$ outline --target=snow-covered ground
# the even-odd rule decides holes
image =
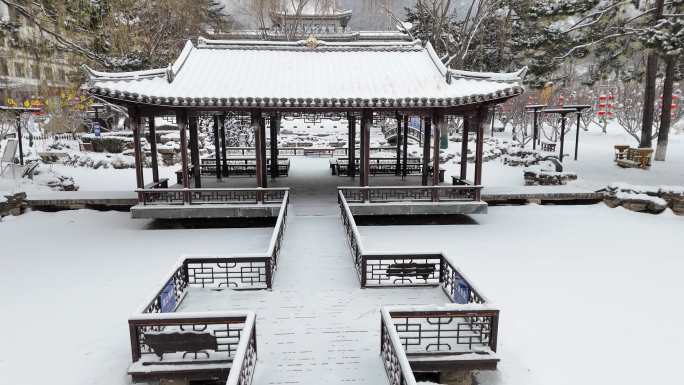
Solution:
[[[677,321],[684,315],[678,305],[684,292],[684,282],[680,278],[684,265],[677,243],[681,238],[682,219],[668,212],[654,216],[596,206],[534,206],[494,207],[473,225],[361,227],[367,249],[444,249],[502,311],[499,344],[502,361],[498,372],[480,374],[482,384],[610,384],[677,383],[679,350],[684,343],[684,330]],[[0,241],[3,245],[0,307],[6,315],[0,335],[4,349],[0,350],[0,371],[6,384],[26,383],[26,371],[32,371],[31,383],[72,384],[127,384],[126,368],[130,362],[126,317],[148,298],[155,285],[181,253],[207,254],[263,251],[267,244],[271,229],[151,229],[148,221],[130,220],[127,213],[80,211],[53,213],[31,213],[0,222]],[[335,288],[326,294],[360,292],[344,244],[341,226],[320,226],[318,221],[338,220],[331,211],[322,217],[295,207],[290,215],[297,221],[285,231],[285,245],[295,247],[283,256],[273,290],[296,290],[313,294],[319,285]],[[278,354],[263,355],[259,365],[277,365]],[[339,243],[324,242],[337,227]],[[324,257],[315,261],[305,255],[318,255],[317,248],[322,248]],[[33,370],[37,357],[50,357],[41,361],[41,371]],[[377,354],[362,354],[378,361],[368,365],[381,365]],[[318,231],[329,235],[311,236]],[[349,271],[339,271],[343,263]]]
[[[681,277],[684,266],[680,244],[684,225],[684,219],[667,212],[658,216],[634,213],[620,208],[612,209],[601,204],[590,206],[535,206],[491,207],[487,215],[473,217],[477,225],[359,227],[365,245],[370,251],[389,247],[401,250],[442,249],[501,310],[499,348],[502,358],[498,372],[481,375],[482,384],[660,384],[675,384],[680,376],[681,349],[684,344],[684,329],[679,321],[684,314],[679,305],[684,294],[684,282]]]
[[[105,385],[128,384],[127,368],[131,361],[128,340],[127,319],[144,301],[149,300],[159,281],[181,254],[216,255],[231,253],[251,253],[264,252],[270,239],[272,228],[221,229],[150,228],[150,221],[132,220],[129,213],[80,210],[54,213],[35,212],[16,217],[6,217],[0,224],[0,270],[3,274],[0,284],[0,307],[3,315],[0,330],[0,384],[90,384]]]

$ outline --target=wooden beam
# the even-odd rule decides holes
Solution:
[[[148,123],[150,140],[151,160],[152,169],[153,177],[153,182],[158,183],[159,181],[158,157],[157,148],[156,132],[155,119],[155,115],[148,115]]]
[[[215,156],[215,166],[216,178],[220,180],[221,178],[221,152],[219,136],[219,116],[214,114],[213,129],[214,142]]]
[[[431,139],[432,125],[431,116],[423,117],[424,125],[424,132],[423,149],[422,172],[422,185],[427,187],[429,178],[429,172]]]
[[[187,112],[184,110],[179,110],[176,114],[176,119],[178,128],[180,132],[181,150],[181,154],[182,180],[183,188],[189,188],[189,173],[188,156],[187,133],[186,129],[188,124]]]
[[[200,166],[199,147],[198,116],[189,116],[190,143],[191,161],[193,166],[192,169],[195,188],[201,188],[201,173]]]

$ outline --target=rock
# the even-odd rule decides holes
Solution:
[[[565,185],[570,181],[577,180],[577,174],[569,172],[557,172],[553,170],[542,169],[540,168],[531,167],[524,170],[524,175],[525,185],[529,186],[538,185]]]

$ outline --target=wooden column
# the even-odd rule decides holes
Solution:
[[[369,173],[370,165],[369,161],[370,155],[370,130],[372,123],[373,115],[371,110],[364,110],[362,115],[361,126],[362,147],[361,149],[362,169],[363,169],[361,177],[361,186],[369,186]]]
[[[180,133],[181,160],[182,182],[183,188],[189,188],[189,173],[188,156],[187,133],[186,129],[188,124],[187,113],[184,109],[176,113],[176,117],[177,125],[179,129]]]
[[[140,137],[141,125],[140,116],[138,113],[137,108],[133,107],[129,109],[129,120],[132,132],[133,132],[134,146],[134,158],[136,165],[136,185],[138,189],[144,188],[143,165],[144,156],[142,154]],[[140,194],[138,200],[142,200]]]
[[[460,171],[460,177],[461,181],[467,180],[467,174],[468,152],[468,146],[469,132],[471,119],[469,115],[463,115],[463,132],[461,148]]]
[[[262,187],[267,188],[268,186],[267,159],[266,152],[266,125],[265,127],[266,120],[262,115],[261,120],[260,128],[261,132],[260,134],[261,140],[261,145],[259,149],[261,153],[261,157],[262,161],[261,165],[262,171],[261,169]]]
[[[431,134],[432,128],[431,121],[431,117],[423,117],[424,126],[423,152],[422,167],[422,185],[427,187],[429,178],[429,173],[431,138]]]
[[[348,176],[355,177],[356,173],[356,155],[355,151],[356,145],[356,118],[351,112],[348,116],[348,150],[347,154],[348,162]]]
[[[474,124],[477,131],[476,153],[475,166],[475,171],[474,184],[478,186],[482,184],[483,147],[484,125],[486,121],[487,113],[487,106],[483,106],[478,109],[475,120]],[[476,200],[479,200],[479,190],[476,197]]]
[[[401,175],[401,158],[402,136],[402,117],[397,112],[396,117],[396,124],[397,122],[396,131],[396,164],[395,175],[397,176]]]
[[[433,146],[434,150],[433,157],[433,166],[432,185],[436,186],[439,185],[440,155],[440,148],[441,132],[443,131],[445,123],[444,115],[442,111],[437,110],[433,112]]]
[[[190,149],[191,155],[192,171],[194,182],[195,188],[201,188],[201,172],[200,168],[199,145],[198,118],[198,116],[190,116],[189,119],[190,141]]]
[[[270,155],[271,173],[270,171],[271,178],[275,178],[279,177],[278,160],[278,152],[277,139],[280,123],[281,118],[279,114],[272,114],[270,118]]]
[[[577,119],[576,132],[575,143],[574,160],[577,161],[578,159],[578,146],[580,129],[581,119],[581,112],[582,111],[578,110],[576,118]]]
[[[221,114],[220,119],[220,128],[221,144],[222,160],[223,164],[222,171],[222,175],[228,177],[228,165],[227,160],[226,141],[225,122],[226,116]]]
[[[251,124],[254,129],[255,135],[255,147],[256,169],[256,187],[263,187],[263,168],[262,166],[264,161],[262,157],[262,153],[260,150],[263,145],[263,141],[262,132],[261,126],[263,122],[262,116],[260,111],[256,110],[251,112]]]
[[[560,138],[560,142],[559,159],[561,163],[563,162],[564,154],[564,143],[566,124],[566,115],[565,113],[561,113],[561,125]]]
[[[24,165],[23,148],[22,132],[21,121],[21,114],[17,114],[16,117],[16,128],[18,145],[19,151],[19,155],[20,165],[22,166]]]
[[[220,180],[221,178],[221,152],[219,136],[219,116],[214,115],[213,128],[214,144],[215,154],[215,166],[216,178]]]
[[[153,179],[153,182],[158,183],[159,181],[158,159],[157,146],[156,132],[155,119],[154,115],[148,115],[148,122],[150,141],[151,159]]]
[[[408,128],[409,120],[409,116],[404,114],[403,119],[403,151],[402,149],[403,155],[402,178],[402,179],[406,177],[407,173],[408,149],[408,138],[409,126]]]

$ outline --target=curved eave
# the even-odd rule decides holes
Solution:
[[[90,93],[106,99],[121,101],[127,103],[165,107],[229,108],[312,108],[321,109],[370,108],[447,108],[486,103],[491,104],[501,103],[508,99],[522,94],[524,90],[522,86],[515,85],[492,93],[471,95],[463,97],[447,98],[415,98],[411,97],[399,98],[374,98],[370,99],[354,98],[265,98],[261,97],[231,98],[201,98],[179,97],[158,97],[125,92],[115,91],[99,87],[88,88]]]

